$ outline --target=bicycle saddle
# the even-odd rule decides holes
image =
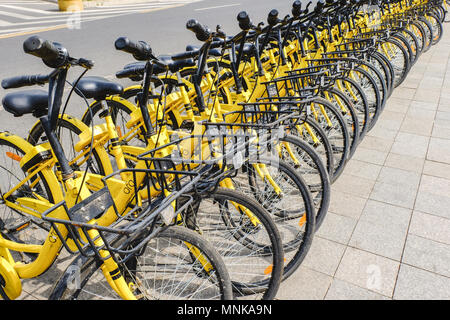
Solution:
[[[158,56],[158,60],[162,62],[168,66],[169,70],[173,73],[175,73],[185,68],[192,67],[196,65],[195,61],[193,59],[189,59],[174,61],[171,56],[167,55],[160,55],[162,56]],[[160,73],[159,71],[158,74]]]
[[[3,106],[6,111],[13,114],[16,118],[27,114],[32,114],[36,117],[39,117],[47,113],[48,105],[48,94],[45,90],[34,89],[30,90],[22,91],[10,93],[5,96],[2,101]]]
[[[134,81],[138,81],[142,80],[142,76],[145,70],[146,62],[135,62],[128,64],[120,71],[115,74],[119,78],[129,78]],[[188,59],[176,61],[172,60],[171,56],[159,56],[158,60],[167,65],[169,69],[173,74],[185,68],[192,67],[196,65],[195,61],[192,59]],[[168,71],[157,64],[153,64],[153,75],[157,75],[166,73]]]
[[[208,52],[209,55],[212,56],[221,57],[222,55],[222,53],[220,49],[214,48],[216,49],[210,49]],[[201,49],[201,47],[196,45],[189,45],[187,46],[186,47],[186,51],[196,51]]]
[[[82,78],[78,83],[76,87],[79,90],[76,90],[77,94],[88,99],[103,100],[107,97],[112,95],[121,94],[123,91],[123,86],[117,83],[108,80],[104,78],[100,77],[91,76]]]

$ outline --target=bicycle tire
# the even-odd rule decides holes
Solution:
[[[283,274],[283,279],[289,277],[301,264],[309,250],[316,227],[316,210],[314,210],[313,197],[309,186],[293,167],[278,159],[259,159],[255,161],[248,162],[238,171],[243,172],[232,179],[235,190],[254,199],[269,212],[280,233],[283,245],[285,266]],[[273,181],[280,188],[282,193],[279,195],[269,181],[261,179],[254,165],[264,164],[269,172]],[[322,214],[327,213],[328,205],[324,208],[322,198],[320,201],[323,209]],[[329,191],[328,189],[327,200],[329,204]]]
[[[146,260],[145,267],[149,269],[156,264],[162,264],[165,258],[167,259],[166,271],[170,269],[170,274],[167,273],[169,286],[182,281],[189,283],[190,279],[194,285],[198,285],[198,282],[206,275],[197,269],[199,265],[195,266],[196,261],[192,262],[192,255],[188,252],[180,254],[179,265],[173,265],[172,259],[176,259],[176,253],[168,251],[168,257],[165,256],[163,249],[168,249],[171,244],[180,243],[180,247],[183,247],[182,243],[187,243],[194,246],[200,251],[202,256],[210,263],[213,269],[219,292],[218,296],[212,296],[221,300],[229,300],[233,299],[233,294],[231,288],[231,283],[228,272],[222,259],[212,245],[199,235],[193,231],[183,227],[176,226],[172,226],[160,232],[157,236],[150,240],[146,247],[152,249],[153,254],[158,253],[158,262],[155,258]],[[111,300],[119,298],[107,282],[100,267],[101,263],[93,258],[88,258],[80,255],[68,266],[66,270],[55,283],[51,291],[49,300],[92,300],[87,297],[89,296]],[[175,277],[185,263],[188,267],[192,275],[184,274],[185,279],[181,278],[178,282]],[[125,277],[129,274],[137,272],[122,264],[120,266],[121,272]],[[148,290],[158,291],[156,287],[157,283],[154,279],[150,278],[155,287],[151,288],[144,288]],[[142,286],[150,283],[145,281],[138,282],[134,280],[134,285]],[[183,300],[196,297],[182,295],[179,299]],[[161,278],[164,270],[155,268]],[[155,247],[157,241],[163,242],[161,247]],[[136,273],[128,279],[130,281],[136,277]],[[211,278],[206,278],[204,282],[209,282]],[[198,298],[205,301],[205,297],[201,296]],[[160,279],[160,283],[164,284],[164,279]],[[102,294],[108,295],[105,297],[99,296]],[[139,257],[134,257],[137,259],[142,257],[144,253]],[[141,293],[146,290],[140,288]],[[174,296],[168,300],[175,300]],[[192,266],[189,266],[189,261],[191,261]],[[201,283],[197,288],[201,288]]]
[[[182,225],[199,233],[216,248],[225,263],[230,276],[235,297],[242,297],[267,300],[274,299],[278,291],[283,274],[284,266],[284,252],[280,234],[270,214],[253,199],[233,190],[219,187],[211,193],[195,199],[194,204],[189,206],[182,214]],[[241,211],[244,209],[250,210],[251,214],[260,222],[255,226],[250,218]]]

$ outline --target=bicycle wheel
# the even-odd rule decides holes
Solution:
[[[425,19],[421,17],[417,20],[417,23],[421,25],[423,30],[424,38],[424,45],[423,52],[425,52],[429,51],[432,46],[433,42],[434,35],[433,34],[433,28],[431,24]]]
[[[378,52],[372,52],[366,60],[369,64],[376,68],[376,69],[380,74],[383,80],[386,85],[386,98],[390,97],[393,91],[393,78],[392,76],[393,72],[392,70],[392,74],[389,67],[386,63],[380,56]]]
[[[400,43],[406,51],[407,51],[411,67],[414,63],[414,54],[410,44],[406,37],[402,34],[398,32],[397,32],[392,35],[391,34],[391,39],[394,39]]]
[[[280,234],[269,213],[254,200],[240,193],[230,189],[219,188],[212,193],[195,199],[194,204],[185,209],[182,215],[183,225],[199,233],[216,248],[223,259],[230,275],[235,296],[256,299],[273,299],[276,295],[282,278],[284,266],[284,258],[283,245]]]
[[[254,199],[269,212],[280,233],[283,245],[285,262],[284,279],[290,276],[298,267],[304,259],[310,247],[315,229],[315,220],[316,216],[313,203],[313,197],[310,193],[307,185],[294,169],[279,159],[262,159],[255,162],[248,162],[241,168],[236,176],[232,178],[233,186],[235,190]]]
[[[381,72],[373,65],[365,60],[364,59],[362,65],[355,71],[363,74],[359,76],[368,77],[372,77],[373,80],[379,93],[377,107],[379,109],[378,113],[382,111],[387,101],[388,95],[388,91],[386,82]],[[371,81],[369,78],[367,81]]]
[[[139,300],[229,300],[233,298],[229,275],[222,259],[213,246],[197,233],[179,226],[172,226],[159,233],[147,243],[139,254],[126,262],[119,265],[121,273]],[[101,263],[95,259],[78,256],[70,265],[56,283],[52,289],[49,300],[115,300],[120,298],[108,283],[101,268]],[[197,254],[192,254],[194,247]]]
[[[369,104],[369,117],[370,121],[368,130],[370,131],[374,126],[380,115],[383,107],[383,101],[381,97],[381,90],[376,81],[368,72],[364,70],[361,67],[352,72],[354,79],[361,87],[365,93]]]
[[[385,55],[393,65],[395,73],[394,88],[397,88],[405,79],[410,69],[410,60],[407,52],[405,48],[397,41],[393,39],[389,39],[381,43],[379,50],[380,53]]]
[[[304,141],[320,159],[322,164],[326,169],[331,181],[335,180],[335,160],[332,148],[325,132],[317,122],[309,116],[305,119],[301,119],[302,125],[287,125],[285,130],[286,136],[282,138],[282,142],[292,143],[288,137],[295,137],[300,141]],[[281,149],[282,159],[290,163],[296,167],[301,167],[301,163],[298,162],[299,160],[289,154],[292,152],[287,148],[289,147],[282,144]],[[311,162],[305,160],[306,162],[311,163]]]
[[[347,78],[341,78],[336,81],[334,88],[342,92],[352,103],[358,116],[360,127],[360,135],[359,140],[362,141],[369,129],[370,120],[369,107],[369,103],[367,98],[363,90],[359,84],[355,81],[351,79]]]
[[[404,28],[401,32],[401,34],[406,40],[411,49],[411,57],[412,57],[411,61],[411,65],[414,65],[417,61],[421,53],[419,50],[419,41],[413,32],[409,31],[408,29]]]
[[[411,21],[406,28],[415,35],[418,41],[418,50],[422,53],[423,53],[426,45],[426,38],[425,31],[423,27],[420,23],[416,21]]]
[[[438,17],[431,13],[429,13],[424,17],[430,24],[432,28],[432,35],[433,33],[432,44],[434,45],[438,43],[442,38],[443,32],[443,28],[442,23]]]
[[[51,208],[55,202],[61,200],[62,194],[58,182],[56,178],[51,170],[45,169],[30,177],[26,171],[24,171],[20,165],[21,160],[28,150],[25,149],[27,144],[24,140],[23,146],[0,137],[0,195],[1,199],[0,204],[0,231],[3,237],[12,241],[29,244],[42,244],[47,237],[50,229],[50,225],[42,220],[40,216],[39,208]],[[26,254],[27,258],[33,260],[37,256],[34,254]],[[30,179],[17,188],[18,184],[26,178]],[[12,189],[18,189],[11,193]]]
[[[355,152],[357,147],[359,143],[360,131],[360,127],[359,123],[358,116],[350,100],[341,92],[333,88],[324,90],[322,93],[322,97],[325,98],[333,103],[337,110],[340,110],[342,115],[346,121],[351,143],[350,144],[350,148],[349,157],[351,158]]]
[[[343,171],[349,155],[350,149],[350,137],[345,120],[338,110],[337,111],[332,103],[318,96],[311,105],[312,111],[311,117],[315,119],[325,132],[328,140],[332,148],[333,154],[335,161],[335,170],[333,176],[335,180]]]

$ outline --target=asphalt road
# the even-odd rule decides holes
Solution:
[[[93,60],[96,66],[87,74],[102,76],[112,76],[126,64],[134,61],[131,56],[114,50],[114,41],[122,35],[137,40],[144,40],[150,44],[155,54],[174,54],[185,50],[187,44],[200,44],[193,34],[184,27],[189,19],[194,18],[213,29],[219,24],[228,35],[233,35],[239,32],[239,28],[236,17],[240,11],[246,10],[255,24],[266,20],[271,9],[278,9],[281,18],[290,13],[293,0],[205,0],[183,6],[159,11],[143,13],[135,13],[118,17],[82,23],[80,29],[71,30],[66,28],[38,33],[42,38],[59,42],[65,46],[73,57],[81,57]],[[0,79],[17,75],[47,73],[51,70],[40,60],[23,52],[22,43],[30,34],[0,40]],[[25,136],[31,125],[36,120],[29,116],[15,118],[4,110],[0,110],[0,130],[7,130]],[[85,104],[75,97],[67,112],[77,117],[85,109]],[[73,79],[79,74],[80,70],[72,69],[69,79]],[[0,98],[4,96],[6,90],[0,89]]]

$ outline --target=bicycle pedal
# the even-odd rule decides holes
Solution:
[[[19,223],[15,225],[10,227],[6,227],[4,223],[3,223],[2,229],[5,229],[7,233],[12,234],[21,231],[25,229],[31,225],[31,219],[25,219],[25,221],[19,222]]]

